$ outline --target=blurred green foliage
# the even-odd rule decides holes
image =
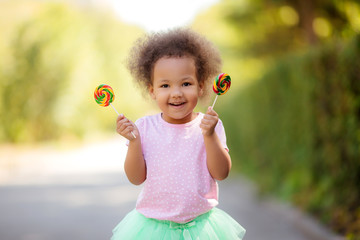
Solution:
[[[360,6],[358,1],[337,1],[265,0],[249,1],[223,0],[217,5],[200,15],[193,24],[194,28],[206,35],[220,47],[224,62],[224,71],[230,74],[233,80],[231,90],[219,99],[215,108],[219,113],[227,130],[228,141],[235,169],[247,175],[257,182],[262,192],[273,194],[291,202],[312,213],[339,233],[350,239],[360,239],[360,79]]]
[[[339,233],[360,234],[360,193],[359,189],[360,173],[360,35],[348,44],[336,43],[314,49],[305,54],[285,57],[277,62],[260,80],[227,101],[228,106],[219,110],[226,126],[231,126],[231,130],[228,134],[229,142],[235,166],[243,172],[257,180],[263,192],[269,192],[291,201],[308,210],[333,227]],[[236,108],[236,117],[233,115]]]
[[[1,1],[0,12],[0,24],[1,28],[0,49],[1,56],[0,73],[0,142],[25,142],[42,141],[63,138],[76,138],[88,135],[94,135],[106,129],[114,129],[116,116],[112,109],[107,109],[97,106],[93,98],[93,92],[96,86],[102,83],[106,83],[112,86],[116,96],[114,104],[119,110],[131,118],[136,117],[139,112],[132,109],[146,109],[139,94],[133,94],[135,90],[123,63],[124,59],[132,42],[144,32],[136,27],[123,24],[110,13],[61,3],[50,3],[31,1]],[[131,98],[131,101],[124,101]]]

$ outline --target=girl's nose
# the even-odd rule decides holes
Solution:
[[[172,91],[171,92],[171,97],[175,98],[177,97],[181,97],[183,94],[180,88],[178,87],[174,87]]]

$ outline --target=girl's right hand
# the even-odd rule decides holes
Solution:
[[[125,115],[121,114],[117,117],[117,126],[116,131],[122,136],[130,141],[134,140],[135,139],[133,135],[134,134],[138,139],[139,134],[138,130],[135,124],[124,116]]]

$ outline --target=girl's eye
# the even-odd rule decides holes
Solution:
[[[168,88],[170,86],[168,84],[164,84],[159,87],[163,88]]]
[[[184,82],[186,83],[183,83],[183,86],[187,87],[185,86],[190,86],[192,84],[188,82]]]

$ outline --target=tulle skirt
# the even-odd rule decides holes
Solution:
[[[146,217],[135,210],[131,211],[113,230],[113,235],[111,240],[235,240],[242,239],[245,233],[245,229],[234,220],[233,218],[223,211],[217,208],[214,208],[206,213],[201,215],[192,221],[182,224],[164,220],[158,220]]]

